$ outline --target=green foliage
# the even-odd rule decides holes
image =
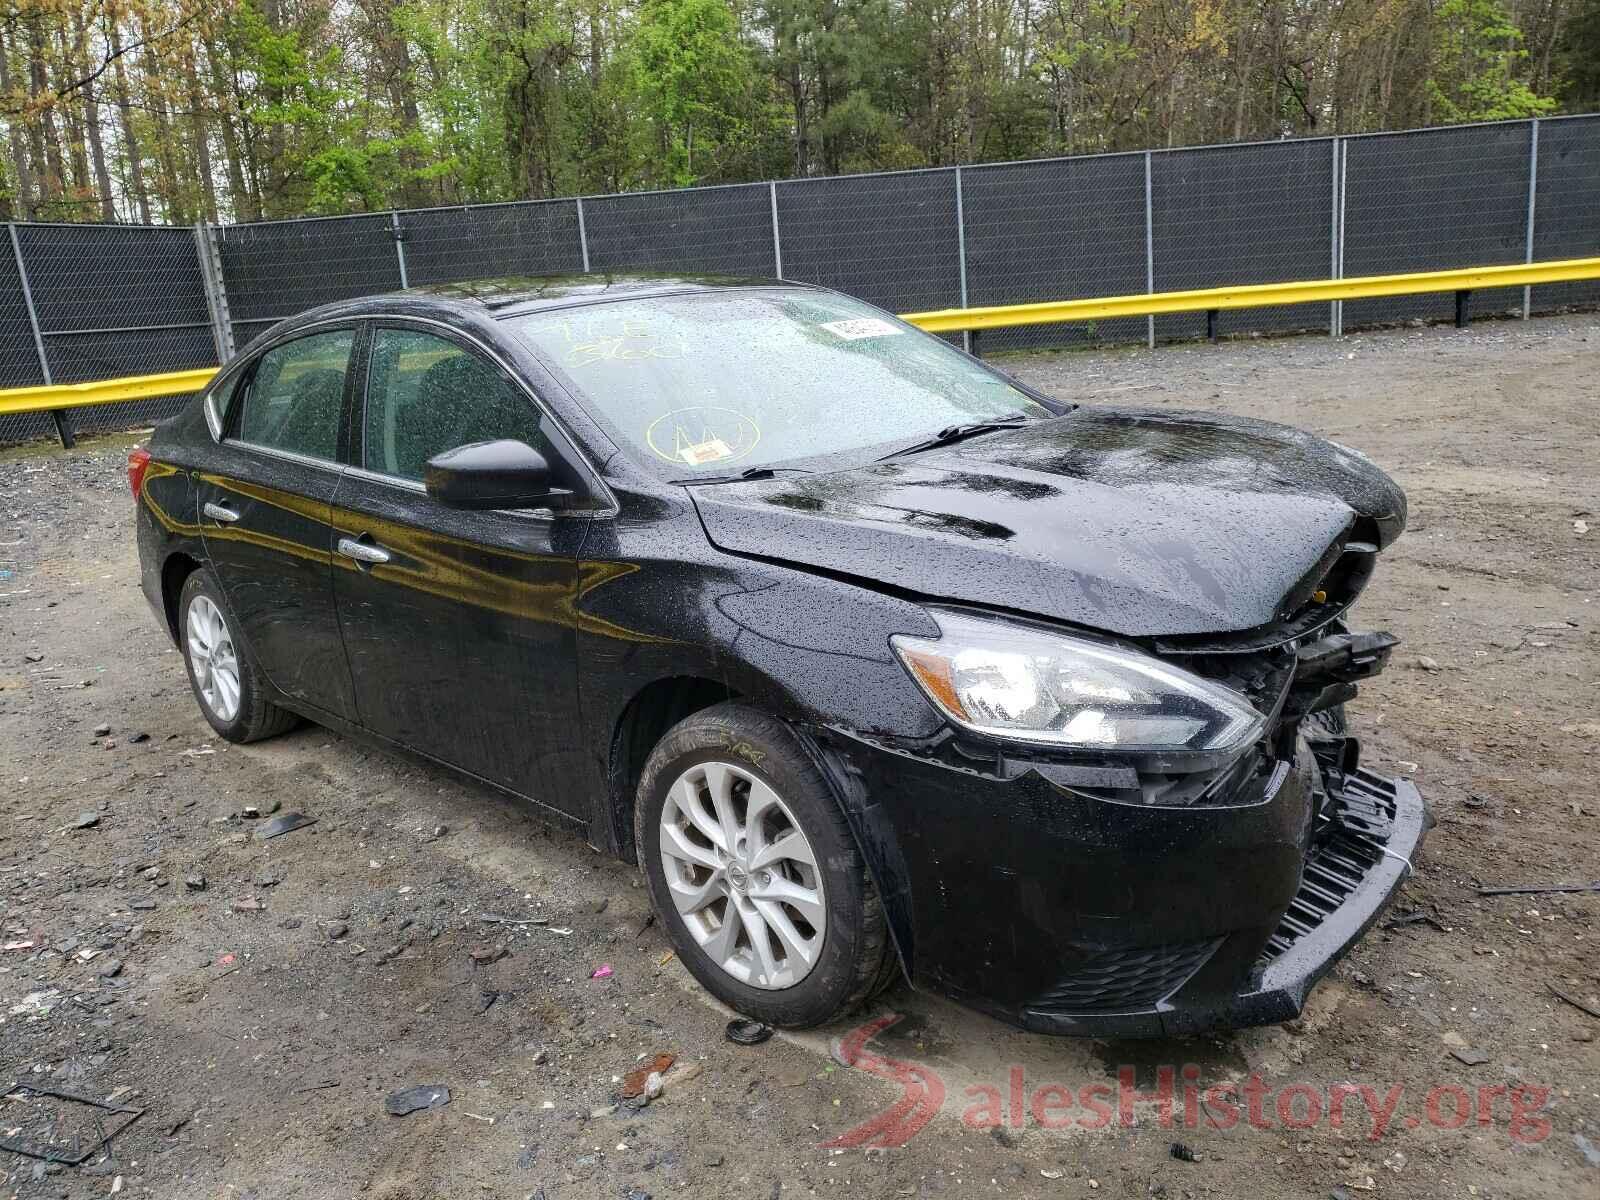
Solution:
[[[171,0],[119,0],[80,18],[58,0],[20,0],[18,23],[0,22],[0,62],[10,83],[0,105],[10,143],[0,161],[0,203],[23,215],[95,219],[283,216],[617,191],[1519,117],[1600,107],[1600,0],[1562,0],[1558,7],[1492,0],[986,0],[180,0],[194,20],[173,24]],[[85,77],[116,43],[131,51],[100,75],[93,104],[82,89],[58,96],[39,85]],[[97,179],[83,154],[83,129],[99,132],[109,166]],[[82,31],[48,29],[47,22],[83,22]]]
[[[1447,123],[1533,117],[1555,111],[1556,100],[1539,96],[1515,74],[1527,57],[1520,31],[1499,0],[1443,0],[1435,10],[1434,51],[1427,86],[1436,118]]]

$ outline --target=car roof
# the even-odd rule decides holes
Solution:
[[[781,279],[676,273],[629,272],[534,276],[506,276],[428,285],[332,302],[287,317],[251,341],[247,350],[296,332],[303,327],[332,320],[393,315],[437,316],[455,321],[473,314],[495,318],[540,310],[658,295],[779,288],[810,289],[810,285]]]
[[[371,298],[378,304],[432,299],[481,306],[499,317],[511,310],[534,310],[580,303],[672,293],[803,286],[779,279],[715,275],[632,272],[534,276],[506,276],[422,286]]]

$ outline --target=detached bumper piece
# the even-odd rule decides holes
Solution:
[[[1336,792],[1320,806],[1299,889],[1274,930],[1261,947],[1243,988],[1219,995],[1207,965],[1220,968],[1247,933],[1184,945],[1167,945],[1106,955],[1076,968],[1071,976],[1024,1007],[1021,1024],[1039,1032],[1131,1037],[1178,1036],[1215,1029],[1278,1023],[1298,1016],[1312,987],[1377,919],[1408,873],[1425,825],[1425,803],[1413,784],[1357,769],[1343,776]]]

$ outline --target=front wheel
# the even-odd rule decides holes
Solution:
[[[295,715],[267,701],[260,679],[242,646],[213,575],[204,568],[192,572],[184,583],[179,600],[179,635],[191,688],[206,720],[221,737],[236,743],[252,742],[284,732],[298,723]]]
[[[690,972],[721,1001],[748,1016],[772,1025],[797,1028],[821,1024],[851,1011],[893,976],[897,968],[878,894],[846,824],[821,774],[784,723],[748,705],[727,702],[693,715],[671,729],[648,757],[639,788],[634,827],[642,872],[657,912]]]

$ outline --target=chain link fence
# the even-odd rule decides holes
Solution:
[[[319,304],[372,293],[486,277],[642,270],[781,278],[824,284],[901,312],[1497,264],[1600,255],[1600,114],[1359,136],[1192,148],[556,200],[442,208],[201,228],[17,224],[0,250],[0,388],[204,367],[228,356],[282,319]],[[1216,317],[1220,335],[1325,330],[1451,317],[1454,298],[1441,294],[1226,311]],[[982,336],[984,351],[1196,338],[1207,332],[1205,313],[990,331]],[[1600,303],[1600,281],[1477,292],[1473,312],[1518,314]],[[67,417],[79,430],[126,428],[171,414],[184,401],[180,397],[73,411]],[[52,417],[43,413],[0,415],[0,445],[53,433]]]

